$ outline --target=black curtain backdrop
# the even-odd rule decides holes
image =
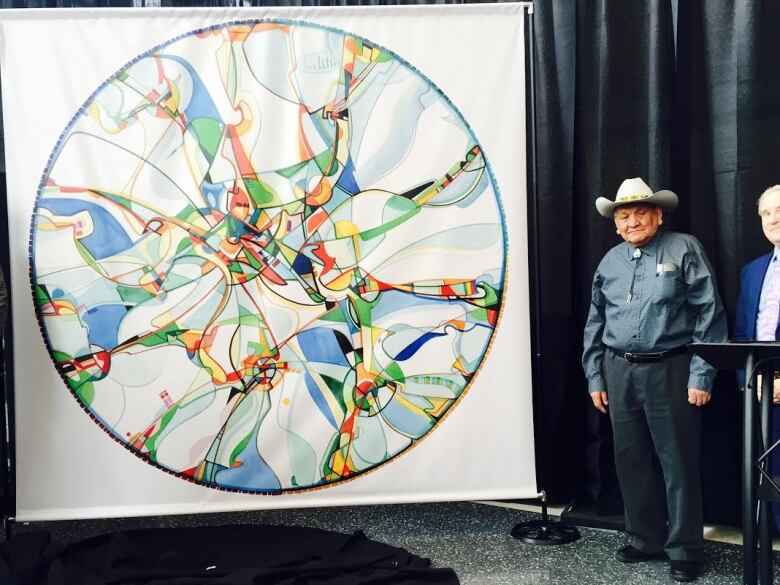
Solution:
[[[689,201],[680,219],[680,227],[695,234],[702,240],[717,271],[720,291],[733,324],[741,267],[748,261],[772,249],[762,232],[757,214],[757,198],[767,187],[780,183],[780,53],[776,25],[780,20],[780,3],[769,1],[690,0],[680,3],[678,27],[678,68],[676,100],[680,125],[675,131],[674,185]],[[736,391],[733,377],[724,373],[719,377],[713,407],[707,414],[704,430],[705,518],[737,524],[740,483],[742,411],[740,394]]]
[[[670,217],[673,229],[692,233],[703,242],[717,273],[720,291],[732,324],[738,290],[740,268],[749,260],[769,250],[756,213],[756,198],[767,187],[780,182],[780,56],[775,27],[780,20],[780,3],[756,0],[680,0],[649,0],[645,2],[542,0],[536,2],[538,165],[538,189],[540,205],[543,375],[546,409],[549,490],[560,499],[575,497],[600,514],[621,510],[612,461],[609,423],[591,407],[579,364],[582,328],[587,314],[590,279],[604,252],[620,241],[611,222],[600,217],[592,204],[599,195],[613,196],[623,178],[641,175],[656,189],[669,188],[680,194],[681,205]],[[706,522],[738,525],[741,469],[741,400],[732,372],[720,373],[710,405],[706,408],[702,457]]]
[[[592,408],[580,365],[582,330],[589,304],[590,283],[596,266],[606,251],[619,242],[613,223],[598,215],[593,204],[597,196],[614,194],[623,178],[642,176],[653,186],[671,188],[675,58],[673,10],[669,0],[637,2],[551,0],[537,3],[536,8],[538,167],[537,176],[541,234],[542,348],[546,427],[551,430],[543,443],[550,455],[549,486],[554,498],[564,500],[579,497],[583,504],[598,514],[623,513],[614,471],[609,419]]]
[[[721,294],[733,321],[741,265],[771,248],[764,240],[755,210],[756,198],[766,187],[780,182],[780,51],[775,30],[780,18],[780,3],[769,0],[545,0],[535,0],[537,155],[541,313],[542,382],[534,390],[544,407],[536,426],[545,430],[536,447],[544,450],[545,467],[538,471],[553,502],[577,498],[598,513],[620,512],[621,504],[614,476],[609,422],[591,407],[580,365],[582,327],[586,316],[591,277],[601,256],[619,241],[611,222],[597,215],[593,203],[599,195],[613,196],[623,178],[641,175],[652,187],[674,189],[682,202],[670,219],[673,228],[694,234],[703,242],[716,269]],[[712,402],[705,413],[703,465],[706,521],[716,523],[739,524],[741,403],[732,373],[724,372],[718,376]],[[369,1],[218,1],[32,1],[0,0],[0,7],[204,6],[389,4],[421,2]],[[0,434],[0,456],[5,436]],[[0,255],[7,262],[7,248]]]
[[[653,185],[670,185],[672,96],[674,75],[674,41],[671,3],[661,0],[638,2],[552,0],[535,4],[537,67],[536,95],[538,139],[537,183],[540,223],[543,373],[547,438],[542,442],[548,451],[548,487],[554,499],[568,499],[579,496],[596,505],[598,514],[623,511],[615,480],[608,418],[591,407],[581,367],[582,328],[587,312],[592,274],[605,251],[618,242],[613,224],[597,215],[593,203],[598,196],[615,192],[623,177],[643,176]]]

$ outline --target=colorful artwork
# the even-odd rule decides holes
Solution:
[[[498,322],[505,282],[505,234],[497,191],[480,146],[460,114],[428,79],[390,52],[354,35],[305,23],[254,21],[220,25],[180,37],[138,57],[105,82],[87,101],[63,133],[43,177],[32,224],[31,273],[35,305],[48,348],[59,373],[79,402],[108,433],[144,460],[181,477],[210,487],[269,494],[324,487],[359,475],[389,461],[425,437],[462,396],[482,364]]]

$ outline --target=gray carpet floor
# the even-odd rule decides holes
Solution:
[[[42,529],[50,531],[55,542],[67,543],[109,532],[128,529],[227,524],[261,523],[306,526],[350,533],[362,529],[369,538],[406,549],[415,554],[432,559],[434,566],[454,568],[463,585],[646,585],[675,583],[669,576],[667,562],[661,560],[627,566],[614,559],[614,551],[625,544],[625,535],[618,532],[581,528],[582,537],[573,544],[543,547],[525,544],[512,538],[509,533],[515,523],[539,518],[538,514],[485,504],[460,502],[447,503],[301,509],[181,516],[36,523],[32,525],[17,524],[15,531]],[[736,545],[706,542],[704,572],[697,582],[702,585],[737,585],[742,583],[742,548]],[[780,560],[775,556],[775,575],[780,575]]]

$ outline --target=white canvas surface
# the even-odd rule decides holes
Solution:
[[[523,7],[519,4],[337,8],[62,10],[0,11],[1,58],[12,276],[16,423],[17,521],[208,512],[270,508],[441,501],[526,498],[536,496],[531,389],[530,318],[526,199]],[[379,468],[342,483],[311,491],[270,496],[227,492],[193,484],[143,462],[114,441],[83,411],[59,376],[49,356],[34,313],[29,274],[30,223],[41,176],[64,129],[90,95],[126,63],[155,46],[198,28],[244,19],[276,19],[314,23],[353,33],[389,49],[433,82],[468,121],[492,168],[503,208],[507,239],[507,256],[504,306],[491,348],[466,394],[419,444]]]

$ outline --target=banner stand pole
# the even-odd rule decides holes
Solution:
[[[13,354],[11,296],[10,252],[8,236],[7,193],[6,175],[4,163],[0,160],[0,228],[7,235],[0,240],[0,287],[4,293],[6,306],[0,309],[0,517],[2,521],[2,533],[7,541],[12,536],[16,512],[16,465],[14,405],[15,386],[14,381]],[[3,308],[5,316],[3,320]]]
[[[544,439],[546,430],[541,356],[541,299],[539,221],[539,201],[536,177],[537,170],[535,99],[535,81],[534,68],[535,54],[533,4],[529,3],[526,7],[526,31],[525,40],[526,70],[529,71],[526,98],[526,108],[530,139],[530,147],[527,151],[528,163],[528,190],[531,194],[533,224],[531,228],[532,237],[531,258],[533,269],[533,290],[534,364],[534,391],[535,423],[539,423],[536,435],[538,485],[542,487],[536,497],[541,501],[542,519],[522,522],[514,526],[510,534],[515,538],[527,544],[544,545],[559,545],[569,543],[580,539],[580,532],[576,527],[563,525],[559,522],[549,519],[546,492],[543,488],[545,481],[545,457]]]
[[[6,541],[11,538],[15,521],[15,467],[14,418],[12,348],[6,341],[11,336],[5,332],[11,331],[10,292],[7,296],[8,301],[6,321],[0,330],[0,410],[0,430],[4,435],[0,440],[0,505],[0,516],[2,520],[2,531]],[[9,281],[6,280],[7,290],[10,291]]]

